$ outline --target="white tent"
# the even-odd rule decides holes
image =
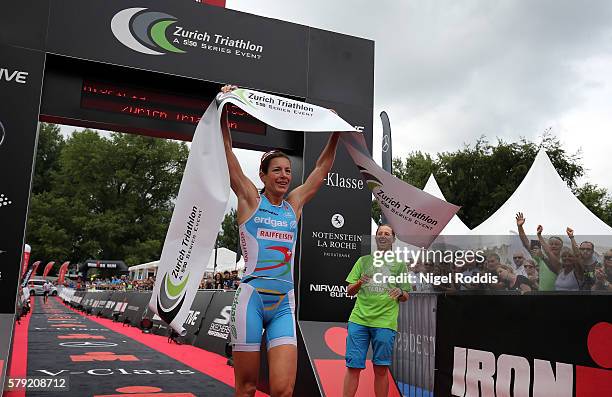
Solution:
[[[456,214],[453,217],[443,230],[442,229],[441,235],[445,235],[452,236],[454,235],[459,236],[468,234],[470,230]],[[446,201],[444,196],[435,179],[433,174],[431,174],[423,190],[424,191],[438,198]]]
[[[222,247],[217,249],[217,266],[216,271],[220,272],[244,269],[244,261],[241,257],[241,262],[236,263],[236,253],[226,248]],[[150,276],[156,276],[159,261],[154,261],[152,262],[137,265],[129,267],[130,274],[130,278],[138,280],[145,279]],[[213,250],[209,259],[206,269],[207,272],[213,272],[215,260],[215,251]]]
[[[141,280],[145,279],[149,277],[156,276],[159,263],[159,261],[154,261],[146,263],[132,266],[128,269],[130,273],[129,275],[130,279],[137,280]]]
[[[235,252],[223,247],[217,249],[216,264],[216,272],[221,272],[228,271],[237,270],[236,256],[237,256],[236,252]],[[215,271],[215,251],[213,250],[210,257],[206,268],[206,272],[211,272]]]
[[[472,235],[487,236],[517,234],[515,214],[522,211],[526,220],[525,230],[528,235],[535,235],[537,226],[541,224],[544,228],[544,235],[551,235],[566,236],[566,228],[569,226],[574,229],[578,241],[588,239],[601,247],[608,247],[612,239],[612,228],[599,219],[582,204],[558,174],[544,150],[540,150],[533,164],[521,184],[507,201],[492,215],[472,231]]]

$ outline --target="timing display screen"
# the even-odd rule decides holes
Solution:
[[[206,99],[179,95],[134,87],[130,87],[88,79],[84,79],[81,94],[81,108],[123,114],[134,117],[180,123],[197,124],[211,101]],[[228,106],[230,129],[243,132],[266,135],[266,125],[233,105]]]

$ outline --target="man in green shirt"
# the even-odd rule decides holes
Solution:
[[[399,303],[407,300],[410,287],[406,265],[395,260],[385,260],[385,253],[390,254],[396,236],[390,225],[379,225],[376,234],[377,251],[373,254],[360,257],[356,262],[346,280],[349,284],[347,291],[349,295],[358,295],[349,320],[346,353],[346,362],[347,370],[344,381],[343,397],[353,397],[357,391],[360,373],[365,367],[366,357],[370,342],[372,346],[375,381],[374,390],[376,397],[387,396],[389,387],[388,378],[388,368],[391,363],[399,309]]]

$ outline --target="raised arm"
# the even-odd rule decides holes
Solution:
[[[231,134],[230,134],[228,118],[228,109],[226,105],[222,110],[221,121],[221,127],[230,180],[230,184],[231,188],[238,198],[238,223],[242,223],[245,219],[240,219],[246,216],[250,215],[257,205],[258,194],[257,189],[251,180],[245,175],[237,158],[233,151]],[[228,92],[236,88],[235,86],[224,86],[222,89],[223,92]]]
[[[542,236],[543,228],[541,225],[538,225],[537,230],[537,236],[546,255],[543,259],[545,263],[554,273],[558,274],[561,269],[561,265],[560,260],[552,251],[546,239]]]
[[[520,239],[525,249],[530,253],[531,253],[531,251],[530,242],[525,233],[524,228],[525,219],[522,212],[518,212],[516,215],[516,222]]]
[[[580,262],[581,254],[579,248],[575,240],[574,232],[572,228],[568,227],[567,226],[566,232],[571,242],[572,248],[572,249],[574,253]]]
[[[330,137],[325,147],[321,153],[313,170],[303,184],[292,191],[288,196],[287,200],[295,210],[298,217],[301,215],[301,211],[303,207],[308,201],[312,199],[318,190],[322,185],[333,165],[334,160],[339,139],[340,133],[334,132]]]
[[[238,160],[233,151],[232,145],[232,141],[228,125],[228,115],[227,106],[223,110],[221,118],[221,126],[223,137],[225,151],[227,159],[230,180],[230,184],[232,189],[239,199],[247,199],[251,196],[257,197],[257,189],[250,179],[245,175]]]

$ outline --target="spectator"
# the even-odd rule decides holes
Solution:
[[[241,280],[239,276],[238,277],[238,272],[237,270],[233,270],[231,273],[231,278],[233,285],[232,289],[237,289],[239,285]]]
[[[489,274],[498,278],[498,273],[497,269],[501,264],[500,260],[500,256],[496,253],[489,253],[486,258],[485,267],[483,274]],[[498,282],[494,284],[488,284],[488,288],[496,290],[500,290],[504,289],[504,284],[499,279]]]
[[[527,278],[530,280],[531,284],[535,290],[539,290],[539,275],[537,270],[537,266],[534,260],[532,259],[527,259],[525,262],[524,267],[526,271],[527,275]]]
[[[444,276],[448,277],[451,273],[451,267],[445,263],[441,263],[434,266],[434,272],[433,272],[435,276],[443,277]],[[434,291],[443,292],[447,292],[456,290],[453,283],[451,279],[449,282],[442,282],[439,284],[433,286]]]
[[[529,292],[533,290],[532,286],[528,278],[522,275],[518,275],[514,273],[514,269],[510,266],[502,264],[498,266],[497,271],[500,280],[508,290],[517,291],[522,293]]]
[[[223,289],[228,290],[234,289],[233,288],[233,281],[230,276],[230,272],[226,270],[223,274]]]
[[[221,274],[219,272],[215,274],[214,279],[214,289],[223,289],[223,278]]]
[[[525,219],[522,212],[516,213],[516,222],[520,239],[524,247],[530,254],[536,265],[539,277],[539,291],[555,291],[555,282],[557,277],[556,273],[551,270],[547,264],[550,258],[546,257],[542,251],[539,239],[530,241],[527,237],[524,229]],[[556,253],[556,258],[559,258],[559,254],[563,245],[562,240],[558,237],[554,236],[549,238],[549,244],[552,253]]]
[[[589,241],[584,241],[578,246],[575,239],[573,230],[568,227],[567,232],[568,236],[570,239],[574,253],[580,262],[584,273],[584,280],[581,286],[581,290],[591,290],[595,282],[595,271],[598,266],[599,268],[599,263],[595,255],[594,244]]]
[[[463,271],[461,272],[464,277],[469,276],[467,277],[472,277],[477,276],[480,272],[477,266],[476,258],[471,258],[470,260],[466,260],[465,264],[463,267]],[[459,290],[473,290],[481,288],[480,284],[476,282],[471,283],[463,283],[459,284]]]
[[[205,289],[214,289],[214,281],[212,276],[210,275],[208,275],[206,279],[205,285]]]
[[[548,244],[542,236],[543,228],[540,224],[537,229],[538,238],[548,259],[546,264],[557,276],[555,283],[555,291],[564,291],[579,290],[580,286],[584,279],[584,272],[582,269],[581,264],[574,252],[568,248],[562,248],[559,261],[555,251],[557,249]],[[568,234],[570,234],[570,230],[568,227]]]
[[[374,392],[369,395],[386,396],[389,390],[388,377],[388,368],[391,364],[399,310],[399,302],[407,301],[410,288],[410,283],[392,283],[382,276],[399,276],[406,273],[406,264],[398,262],[382,260],[381,267],[375,266],[373,255],[364,255],[357,260],[346,280],[349,284],[346,291],[350,296],[358,295],[349,319],[346,352],[346,364],[347,370],[345,374],[343,395],[347,397],[354,396],[357,390],[361,371],[365,368],[367,352],[371,343],[373,352]],[[395,236],[393,229],[388,225],[380,225],[376,233],[377,251],[391,251]]]
[[[423,263],[421,270],[421,274],[430,276],[429,280],[431,280],[435,270],[435,265],[432,261],[427,261]],[[417,290],[424,292],[434,292],[434,286],[432,283],[428,283],[421,279],[417,285]]]
[[[523,253],[524,252],[518,251],[513,254],[513,258],[514,268],[513,270],[515,275],[521,275],[527,277],[527,273],[525,267],[524,269],[525,257]]]
[[[604,255],[603,267],[598,267],[595,271],[595,282],[591,290],[598,291],[612,291],[612,249],[607,251]]]

